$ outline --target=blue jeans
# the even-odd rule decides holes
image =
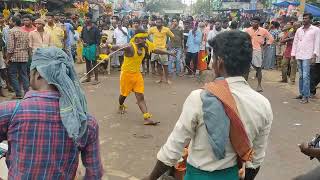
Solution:
[[[15,92],[16,96],[22,96],[21,87],[19,81],[20,79],[22,82],[23,87],[25,94],[29,89],[29,80],[27,72],[28,70],[28,66],[27,62],[10,62],[8,69],[11,82],[11,84]]]
[[[182,73],[181,72],[181,60],[182,52],[182,48],[173,48],[170,50],[176,51],[176,57],[170,56],[169,59],[168,71],[169,73],[173,73],[174,71],[173,66],[175,63],[176,70],[176,74]]]
[[[310,96],[310,59],[301,60],[299,59],[297,60],[299,75],[299,92],[301,96],[305,98],[309,98]]]

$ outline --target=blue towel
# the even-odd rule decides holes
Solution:
[[[201,99],[203,103],[202,107],[204,115],[203,116],[204,123],[205,123],[208,134],[209,139],[209,143],[211,146],[214,154],[216,158],[220,160],[224,158],[225,156],[225,148],[226,144],[229,140],[230,123],[230,119],[229,118],[225,112],[223,105],[220,100],[209,92],[205,91],[201,91]]]
[[[80,84],[75,71],[73,62],[64,51],[55,47],[51,47],[49,48],[40,48],[36,50],[33,56],[31,65],[30,70],[36,69],[42,77],[50,84],[55,86],[58,90],[60,94],[59,104],[60,106],[60,114],[62,122],[68,133],[69,137],[74,139],[76,143],[83,135],[86,131],[87,127],[87,104],[85,96],[80,86]]]

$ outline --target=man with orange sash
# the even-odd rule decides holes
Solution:
[[[151,119],[152,115],[148,111],[144,97],[144,81],[140,69],[141,65],[146,53],[150,52],[158,54],[165,54],[175,56],[175,54],[162,50],[155,48],[154,44],[147,40],[148,34],[143,29],[138,29],[133,37],[130,41],[130,43],[122,46],[110,46],[111,50],[116,50],[125,47],[124,52],[124,60],[123,64],[121,68],[120,83],[119,111],[120,113],[124,113],[127,107],[124,104],[125,100],[130,93],[134,92],[136,96],[138,105],[143,114],[144,121],[144,125],[156,125],[160,122],[156,122]]]
[[[214,51],[212,59],[214,72],[217,78],[213,82],[206,84],[203,88],[193,91],[187,98],[183,106],[182,113],[166,143],[161,148],[157,155],[158,160],[151,174],[143,180],[156,180],[169,169],[177,164],[183,154],[185,146],[189,143],[188,150],[188,155],[185,175],[183,180],[239,180],[239,170],[245,166],[245,180],[253,180],[257,174],[264,159],[268,136],[270,131],[273,118],[272,110],[269,101],[260,94],[252,89],[243,77],[249,71],[252,54],[252,43],[249,35],[243,32],[237,31],[228,31],[220,34],[208,42]]]

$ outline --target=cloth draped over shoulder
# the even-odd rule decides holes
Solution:
[[[149,54],[156,49],[155,45],[150,41],[147,39],[146,42],[146,49],[148,53]],[[130,39],[130,43],[134,43],[135,38],[148,38],[148,33],[139,33],[135,35]]]
[[[32,61],[30,69],[32,70],[36,69],[42,77],[50,84],[55,86],[58,90],[60,94],[59,102],[60,108],[60,114],[62,122],[68,133],[69,137],[74,139],[75,143],[83,136],[86,131],[87,127],[87,102],[83,91],[80,86],[79,80],[75,71],[73,62],[64,51],[55,47],[51,47],[49,48],[40,48],[35,51]]]
[[[208,133],[209,138],[209,142],[215,155],[219,159],[223,159],[225,156],[225,146],[228,139],[229,138],[234,150],[238,154],[238,159],[242,162],[251,161],[253,154],[253,150],[250,143],[248,136],[240,118],[236,105],[226,80],[222,78],[219,78],[214,81],[206,84],[203,88],[205,91],[201,94],[201,98],[203,102],[204,122],[206,126]]]

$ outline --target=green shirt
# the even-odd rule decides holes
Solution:
[[[172,33],[174,34],[174,38],[172,39],[171,40],[172,49],[173,48],[182,48],[183,42],[183,30],[179,27],[175,27],[177,28],[171,28]]]

